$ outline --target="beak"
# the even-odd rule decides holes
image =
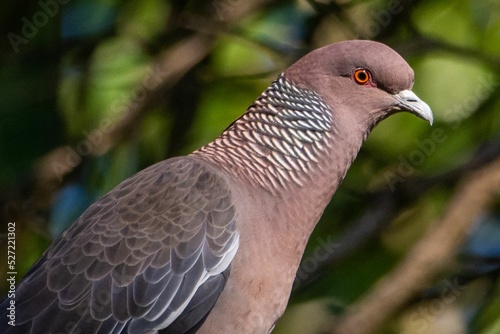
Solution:
[[[433,114],[429,106],[423,101],[414,93],[410,90],[403,90],[397,94],[393,95],[397,102],[396,107],[397,108],[403,111],[407,111],[414,114],[419,117],[423,119],[428,121],[432,126],[433,122]]]

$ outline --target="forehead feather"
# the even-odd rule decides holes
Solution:
[[[369,70],[372,74],[375,81],[379,87],[393,94],[405,89],[411,89],[414,79],[414,75],[413,71],[407,63],[400,55],[390,48],[383,44],[377,42],[361,40],[338,42],[313,51],[292,65],[287,72],[292,78],[296,77],[306,81],[314,80],[314,78],[307,78],[307,76],[321,75],[340,76],[349,76],[355,68],[361,67]]]

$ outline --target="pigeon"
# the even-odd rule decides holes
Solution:
[[[186,156],[169,158],[141,171],[125,180],[93,204],[66,230],[57,238],[17,286],[14,298],[5,298],[1,305],[0,333],[270,333],[286,307],[298,266],[311,233],[371,130],[382,120],[397,112],[406,111],[432,123],[433,115],[429,106],[411,91],[414,81],[414,72],[399,54],[384,44],[363,40],[351,40],[328,45],[310,52],[288,68],[215,140]],[[15,308],[14,317],[9,309],[13,304]]]

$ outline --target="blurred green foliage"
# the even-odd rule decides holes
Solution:
[[[493,0],[413,1],[349,0],[327,1],[170,1],[76,0],[63,4],[50,0],[35,2],[4,2],[0,16],[4,33],[1,51],[0,87],[0,224],[16,221],[16,266],[19,280],[46,248],[56,233],[72,222],[86,206],[130,175],[155,162],[175,155],[186,154],[212,140],[243,112],[279,73],[301,55],[314,48],[345,39],[366,38],[382,41],[399,51],[414,68],[416,75],[415,92],[432,107],[436,118],[433,128],[407,114],[396,115],[381,123],[370,136],[311,238],[303,259],[313,259],[314,250],[330,238],[337,240],[375,201],[373,194],[391,188],[387,176],[405,166],[411,168],[402,183],[409,177],[421,176],[423,180],[467,164],[481,147],[499,157],[500,125],[500,2]],[[319,333],[328,329],[332,322],[309,318],[306,308],[322,307],[327,315],[338,314],[369,290],[378,279],[391,270],[443,211],[455,188],[450,182],[439,184],[416,200],[400,208],[396,216],[374,232],[361,245],[321,273],[318,279],[292,295],[291,308],[277,326],[276,333],[297,333],[296,318],[304,325],[311,321],[308,333]],[[463,293],[448,307],[460,332],[447,332],[445,327],[435,327],[441,318],[446,325],[448,312],[433,313],[417,326],[411,327],[413,310],[426,303],[411,305],[384,327],[379,333],[500,333],[500,286],[498,280],[485,280],[469,293]],[[213,37],[210,53],[171,87],[164,89],[146,80],[155,80],[153,63],[167,50],[193,35],[202,33]],[[141,117],[127,126],[129,131],[101,153],[99,144],[83,145],[93,130],[124,120],[130,110],[147,102]],[[56,169],[39,171],[40,162],[56,149],[68,149],[72,147],[82,160],[67,174],[55,177]],[[439,141],[432,140],[435,129],[440,130]],[[8,272],[4,261],[0,263],[0,273]],[[6,281],[1,279],[1,292],[6,291]],[[159,93],[149,101],[146,97],[153,92]],[[3,239],[0,249],[6,255]],[[241,9],[242,17],[233,18]]]

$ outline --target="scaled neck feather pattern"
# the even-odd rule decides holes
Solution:
[[[303,186],[309,177],[309,173],[318,165],[322,155],[326,154],[327,149],[331,144],[332,113],[329,107],[319,95],[310,90],[299,88],[289,81],[281,74],[263,94],[250,106],[245,114],[238,119],[216,139],[192,154],[216,164],[228,172],[238,177],[246,179],[253,184],[265,188],[273,193],[279,190],[287,189],[293,184]]]

